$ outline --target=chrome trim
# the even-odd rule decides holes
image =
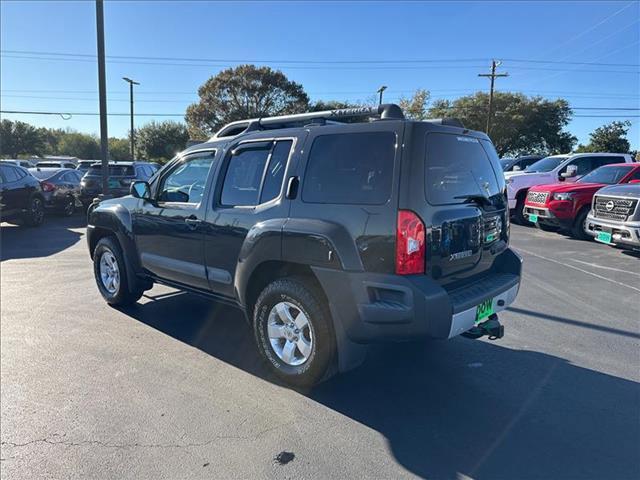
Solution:
[[[467,331],[475,326],[475,320],[477,305],[471,308],[453,315],[452,319],[450,332],[448,337],[449,339]],[[510,304],[514,302],[519,289],[520,282],[507,290],[497,295],[493,299],[493,308],[495,313],[505,310]],[[504,305],[498,306],[498,300],[504,300]]]

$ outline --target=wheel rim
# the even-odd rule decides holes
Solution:
[[[268,317],[267,330],[268,335],[271,346],[278,358],[288,365],[293,366],[297,366],[301,365],[307,361],[312,353],[314,341],[310,321],[306,314],[292,303],[288,302],[278,302],[271,310]]]
[[[104,288],[111,294],[117,293],[120,283],[120,276],[117,261],[115,257],[111,251],[107,250],[103,252],[103,253],[100,259],[100,263],[99,268],[101,281]]]
[[[75,201],[73,198],[69,198],[66,203],[64,209],[64,214],[69,215],[73,214],[75,207]]]
[[[42,222],[44,216],[44,212],[43,208],[42,203],[39,198],[34,198],[31,205],[31,211],[33,222],[37,224]]]

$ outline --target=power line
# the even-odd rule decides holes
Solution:
[[[8,110],[0,110],[0,113],[11,114],[20,114],[43,115],[48,115],[91,116],[99,116],[99,113],[89,112],[61,112],[39,111],[30,111]],[[135,116],[153,116],[180,117],[184,117],[185,113],[135,113]],[[130,116],[129,112],[121,113],[115,113],[111,112],[106,115],[113,116]]]

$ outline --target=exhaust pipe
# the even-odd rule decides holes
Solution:
[[[499,322],[497,314],[494,313],[485,321],[475,326],[469,330],[460,335],[466,338],[477,339],[487,335],[489,340],[496,340],[502,338],[504,335],[504,326]]]

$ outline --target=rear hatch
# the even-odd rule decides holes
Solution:
[[[133,165],[109,165],[108,180],[109,188],[113,190],[128,191],[131,183],[135,178],[135,173]],[[93,193],[100,190],[102,186],[102,165],[99,164],[90,166],[86,174],[83,178],[83,189]]]
[[[414,194],[406,196],[402,202],[421,217],[426,227],[426,260],[425,273],[448,289],[456,288],[490,273],[496,256],[505,250],[508,240],[507,205],[504,176],[494,147],[485,135],[460,128],[419,123],[415,123],[411,137],[410,178],[405,178]]]

